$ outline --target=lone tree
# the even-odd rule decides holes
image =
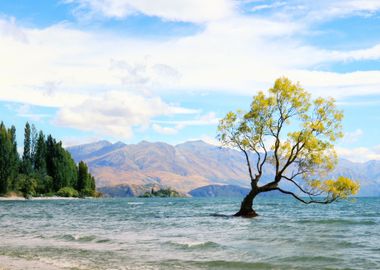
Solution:
[[[251,185],[251,190],[241,203],[241,208],[234,216],[253,217],[257,215],[252,207],[253,201],[258,194],[275,190],[292,196],[301,202],[307,204],[315,203],[328,204],[340,199],[345,199],[359,191],[359,183],[344,177],[339,177],[335,180],[323,180],[333,169],[337,162],[337,157],[333,143],[343,136],[341,121],[344,113],[336,109],[334,100],[321,98],[311,99],[311,95],[298,84],[293,83],[288,79],[283,77],[276,80],[273,87],[269,89],[268,93],[260,92],[253,97],[249,112],[229,112],[220,122],[218,128],[218,137],[222,145],[239,149],[244,155],[248,168]],[[269,170],[273,176],[272,181],[260,182],[264,170]]]

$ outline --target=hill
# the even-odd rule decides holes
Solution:
[[[128,145],[120,142],[113,144],[105,140],[93,143],[66,148],[77,162],[84,160],[88,165],[92,174],[97,178],[97,187],[107,187],[121,185],[127,185],[132,187],[147,186],[154,184],[163,187],[171,187],[181,192],[188,192],[194,189],[210,185],[236,185],[248,188],[249,183],[246,166],[243,155],[238,151],[208,144],[202,141],[190,141],[174,146],[160,142],[151,142],[143,141],[137,144]],[[364,163],[356,163],[342,159],[331,176],[344,175],[360,181],[361,186],[360,196],[380,196],[380,161],[371,161]],[[267,165],[265,169],[264,182],[272,178],[274,169]]]

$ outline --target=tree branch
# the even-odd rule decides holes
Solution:
[[[246,160],[248,168],[249,174],[251,181],[251,183],[255,182],[254,178],[253,177],[251,166],[248,154],[246,150],[242,148],[240,144],[237,144],[240,150],[244,153]]]
[[[303,187],[302,187],[295,181],[293,179],[286,176],[282,176],[283,178],[292,183],[302,192],[310,196],[318,196],[322,194],[323,192],[318,193],[314,193],[310,191],[305,190]]]
[[[334,202],[339,197],[336,197],[329,199],[327,197],[325,201],[319,201],[311,199],[312,200],[307,201],[298,196],[293,193],[289,191],[286,191],[280,188],[276,188],[273,190],[277,190],[281,192],[282,193],[287,194],[292,196],[299,201],[305,204],[313,204],[311,203],[320,204],[328,204]]]
[[[259,167],[260,167],[260,173],[262,173],[263,167],[264,163],[265,164],[267,157],[268,154],[264,143],[261,137],[260,142],[262,149],[263,147],[264,153],[264,157],[262,162]]]

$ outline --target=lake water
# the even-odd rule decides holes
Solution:
[[[380,269],[380,198],[360,198],[354,203],[342,202],[329,205],[303,205],[287,197],[285,198],[258,198],[255,209],[261,215],[254,219],[235,218],[215,216],[214,214],[233,214],[239,207],[240,199],[199,199],[195,198],[139,199],[98,199],[46,201],[0,201],[0,268],[38,269],[44,265],[46,269],[258,269]]]

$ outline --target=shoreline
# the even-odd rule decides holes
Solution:
[[[57,196],[45,197],[33,197],[26,199],[28,198],[13,196],[11,197],[0,197],[0,201],[19,201],[36,200],[78,200],[81,198],[71,197],[61,197]],[[1,267],[0,269],[1,270]]]

